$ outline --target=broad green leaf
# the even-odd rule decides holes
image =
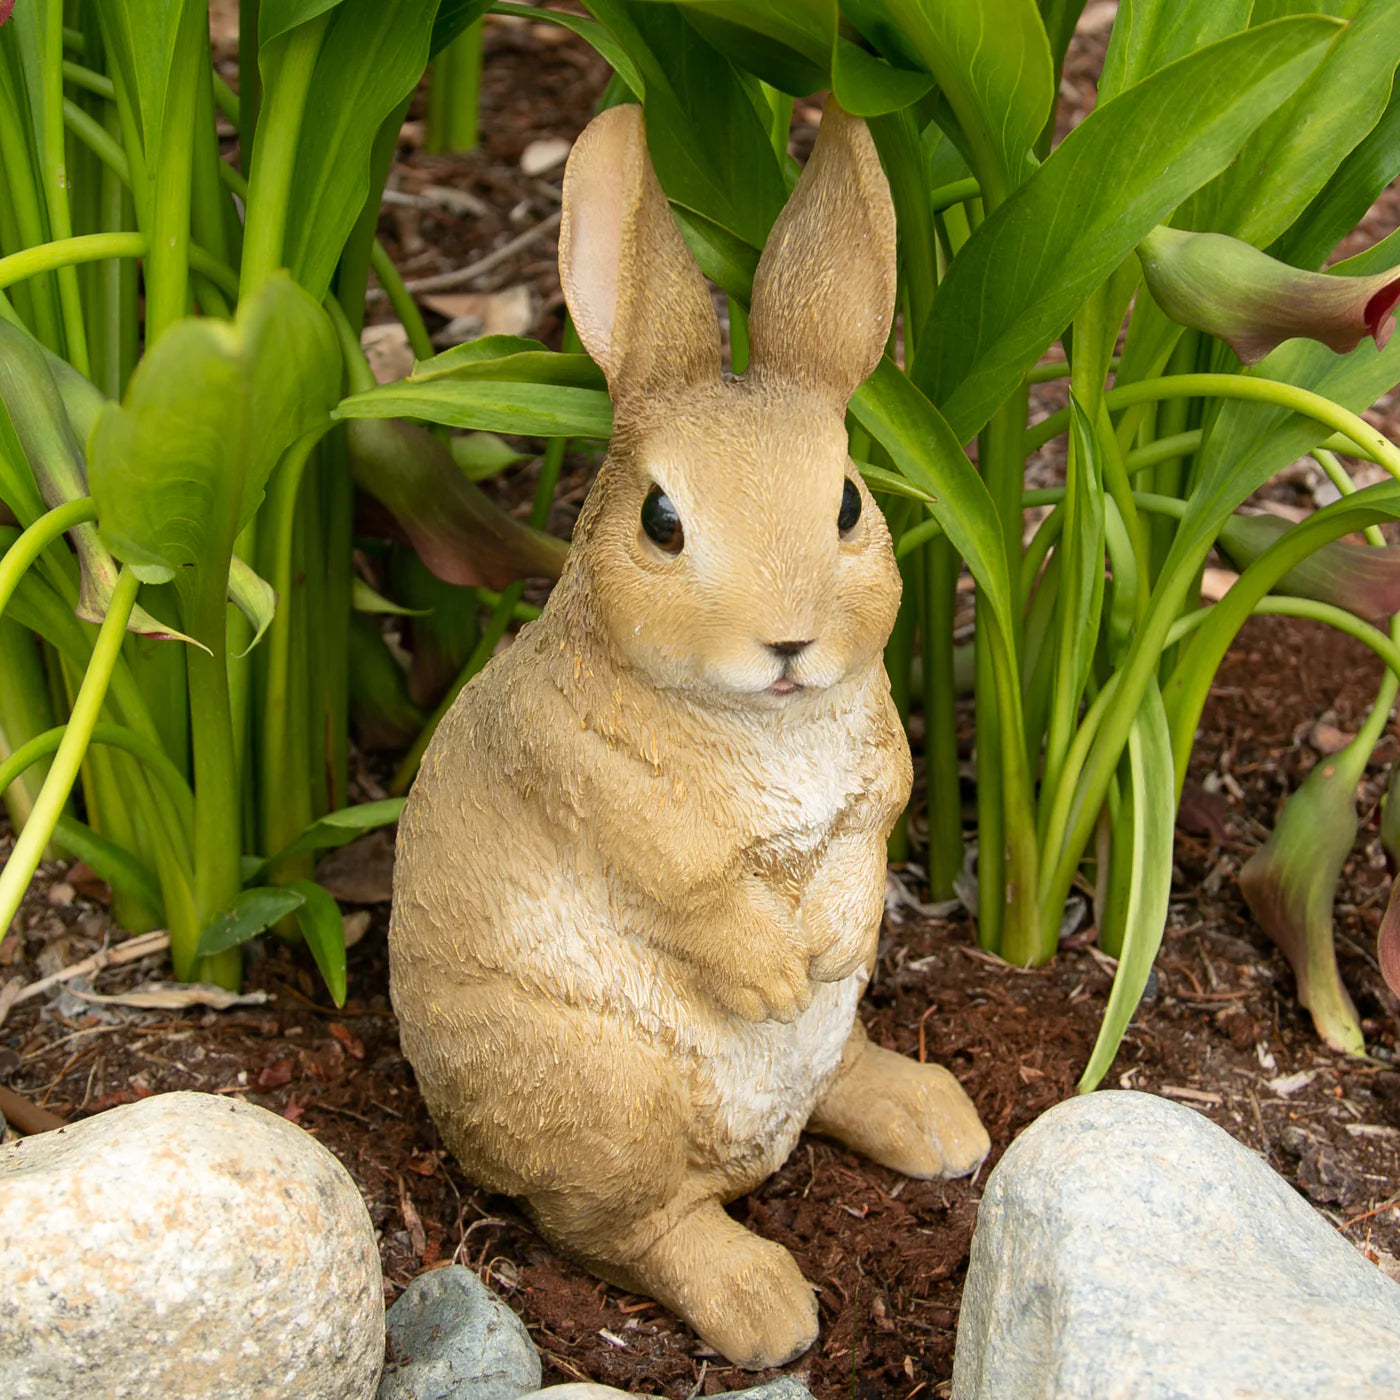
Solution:
[[[624,0],[590,0],[589,7],[628,53],[644,85],[648,151],[668,198],[709,218],[755,246],[760,246],[787,197],[787,187],[758,106],[766,105],[754,79],[741,74],[690,25],[681,9],[669,4],[629,4]]]
[[[501,3],[490,6],[492,13],[528,19],[532,23],[546,22],[560,25],[582,38],[603,57],[639,99],[644,95],[644,86],[634,64],[623,49],[606,29],[595,20],[552,8],[538,8],[521,4]],[[439,48],[434,30],[434,53]]]
[[[480,637],[480,610],[483,602],[475,589],[449,584],[436,577],[412,549],[396,549],[391,553],[389,574],[395,596],[427,613],[410,624],[408,644],[412,659],[408,677],[408,695],[415,704],[430,711],[438,705],[471,656]]]
[[[257,10],[259,49],[279,36],[334,8],[342,0],[261,0]]]
[[[837,5],[831,0],[687,0],[681,0],[693,25],[713,46],[739,68],[754,75],[780,91],[795,96],[807,96],[829,86],[830,57],[837,27]]]
[[[884,448],[900,471],[937,503],[928,506],[991,603],[1006,636],[1014,636],[1012,603],[1001,529],[991,497],[952,430],[935,408],[886,357],[850,400],[850,413]]]
[[[389,651],[379,624],[367,615],[352,615],[349,633],[348,703],[350,718],[357,744],[363,749],[373,751],[392,749],[402,752],[421,734],[428,715],[411,700],[404,671]]]
[[[673,203],[672,212],[691,253],[703,273],[729,295],[747,306],[751,298],[752,284],[760,254],[758,246],[746,242],[713,221]]]
[[[1240,150],[1237,161],[1196,194],[1177,222],[1184,227],[1228,233],[1262,248],[1283,233],[1327,182],[1343,158],[1367,136],[1386,110],[1400,53],[1400,6],[1393,0],[1361,0],[1354,17],[1342,28],[1317,66],[1288,100],[1266,117]]]
[[[237,946],[262,932],[288,914],[300,908],[304,902],[304,895],[289,887],[260,887],[244,890],[237,895],[229,908],[213,918],[201,932],[195,955],[196,959],[212,955]]]
[[[543,348],[506,354],[496,357],[457,353],[472,348],[470,342],[425,361],[417,362],[405,383],[420,384],[444,379],[505,381],[575,387],[601,391],[607,390],[603,373],[587,355],[551,352]]]
[[[284,260],[299,283],[318,299],[324,295],[344,244],[369,195],[371,153],[382,122],[413,92],[425,69],[437,5],[434,0],[398,0],[393,5],[377,0],[340,0],[330,17],[307,94],[286,218]],[[278,80],[279,64],[268,60],[276,48],[266,50],[262,65],[269,87]]]
[[[430,56],[436,56],[462,32],[478,20],[491,8],[489,0],[440,0],[431,35]],[[554,17],[551,11],[550,18]]]
[[[1387,109],[1362,142],[1351,151],[1307,209],[1269,249],[1272,255],[1302,268],[1320,268],[1339,241],[1359,223],[1376,199],[1400,171],[1400,91],[1393,89]]]
[[[1037,0],[1050,49],[1056,78],[1061,73],[1065,55],[1087,0]]]
[[[1129,778],[1131,793],[1131,846],[1129,852],[1113,851],[1113,860],[1129,860],[1127,911],[1120,960],[1093,1052],[1078,1085],[1080,1092],[1092,1091],[1107,1073],[1144,990],[1165,928],[1170,895],[1176,805],[1171,744],[1161,693],[1154,682],[1148,688],[1128,735]]]
[[[1106,102],[1169,64],[1219,40],[1248,28],[1254,0],[1120,0],[1098,88],[1098,103]]]
[[[338,394],[341,360],[330,322],[315,301],[285,276],[277,276],[241,307],[234,323],[202,318],[178,322],[145,357],[131,378],[123,405],[108,404],[93,431],[89,471],[103,542],[146,582],[165,582],[185,567],[212,569],[221,595],[235,537],[257,511],[268,475],[285,449],[304,435],[325,429]]]
[[[245,878],[245,883],[265,877],[269,871],[288,858],[308,852],[329,850],[345,845],[367,832],[397,821],[405,802],[404,798],[390,798],[357,805],[330,813],[310,825],[291,843],[273,856],[255,865]]]
[[[1022,183],[1032,165],[1031,152],[1054,104],[1053,65],[1049,43],[1035,0],[850,0],[844,8],[860,31],[891,61],[910,54],[934,78],[956,117],[973,156],[972,164],[988,198],[998,202]]]
[[[302,903],[292,911],[337,1008],[344,1005],[347,987],[344,929],[340,910],[332,896],[320,886],[311,881],[295,880],[288,882],[287,890],[301,895]]]
[[[180,16],[186,7],[202,7],[201,0],[94,0],[94,7],[102,29],[107,60],[114,70],[119,86],[131,102],[138,135],[146,149],[153,153],[161,135],[166,96],[170,86],[170,72],[177,46]]]
[[[466,428],[533,437],[583,437],[605,439],[612,435],[612,412],[606,392],[544,383],[516,383],[503,381],[446,379],[423,384],[397,383],[353,395],[341,401],[332,416],[341,419],[406,417]]]
[[[521,577],[558,578],[567,550],[566,543],[508,515],[460,472],[447,448],[425,428],[400,422],[370,419],[350,422],[346,438],[354,481],[389,510],[426,565],[441,579],[458,585],[502,587]]]
[[[971,440],[1088,295],[1116,268],[1144,235],[1190,193],[1225,167],[1263,116],[1287,97],[1317,63],[1337,28],[1331,20],[1287,19],[1222,40],[1170,65],[1091,113],[1018,191],[979,228],[954,260],[919,338],[918,384],[939,407],[961,441]],[[1085,199],[1091,190],[1113,190],[1113,199]]]

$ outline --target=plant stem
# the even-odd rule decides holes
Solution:
[[[125,628],[135,603],[139,581],[125,566],[119,575],[70,716],[49,773],[26,826],[20,834],[0,876],[0,939],[9,927],[49,841],[77,776],[93,729],[97,721],[120,650]]]
[[[22,279],[76,264],[118,257],[138,258],[146,256],[147,240],[142,233],[119,232],[82,235],[49,242],[25,249],[0,259],[0,290]]]
[[[430,75],[424,145],[429,154],[461,153],[474,150],[478,143],[478,122],[482,60],[483,23],[479,20],[461,31],[433,61]]]
[[[0,557],[0,616],[26,571],[51,543],[73,527],[96,520],[97,516],[96,505],[90,497],[83,497],[50,510],[38,518]]]

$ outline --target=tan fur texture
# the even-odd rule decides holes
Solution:
[[[781,1365],[816,1339],[815,1298],[789,1253],[740,1227],[721,1208],[779,1167],[808,1123],[895,1168],[923,1178],[975,1171],[989,1146],[971,1103],[950,1074],[869,1045],[855,1012],[875,957],[883,904],[886,838],[911,789],[910,757],[881,660],[901,594],[888,531],[846,451],[845,401],[881,356],[894,309],[894,225],[888,190],[866,127],[829,103],[811,161],[765,250],[754,285],[749,374],[725,381],[714,309],[649,163],[640,108],[619,106],[598,117],[578,141],[565,174],[561,280],[582,341],[606,373],[618,420],[611,449],[579,518],[566,568],[541,617],[464,689],[432,741],[400,825],[390,948],[393,998],[405,1049],[441,1133],[474,1181],[522,1200],[546,1238],[605,1278],[663,1301],[736,1365]],[[669,496],[685,530],[679,553],[660,550],[641,528],[642,503],[656,487]],[[836,525],[847,480],[861,493],[860,519],[844,536]]]

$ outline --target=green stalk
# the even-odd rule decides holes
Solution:
[[[479,20],[463,30],[432,60],[424,138],[425,149],[432,154],[474,151],[478,142],[483,23]]]
[[[97,520],[96,505],[90,497],[84,497],[47,511],[19,536],[0,558],[0,616],[26,571],[53,542],[73,527]]]
[[[923,551],[924,575],[922,651],[925,767],[927,796],[927,873],[932,899],[943,900],[953,897],[953,880],[961,872],[963,838],[956,721],[956,684],[954,678],[954,609],[960,561],[950,542],[944,537],[931,541]]]
[[[65,59],[62,63],[62,72],[63,78],[84,90],[110,101],[115,101],[115,89],[111,79],[103,74]]]
[[[117,578],[106,619],[102,624],[69,721],[28,824],[20,834],[0,877],[0,937],[8,929],[48,844],[77,776],[93,729],[96,723],[120,652],[125,627],[135,603],[139,582],[125,566]]]
[[[150,248],[144,267],[146,303],[145,342],[148,351],[166,330],[189,312],[189,289],[193,169],[196,146],[196,125],[200,112],[200,95],[208,68],[208,21],[203,6],[185,2],[181,10],[166,90],[159,144],[147,173],[151,183]]]
[[[34,735],[53,725],[54,715],[37,639],[13,620],[0,618],[0,759],[4,759]],[[14,831],[19,832],[27,822],[49,766],[41,761],[39,766],[26,772],[21,780],[8,785],[0,781],[0,791]]]
[[[131,232],[118,232],[82,235],[27,248],[0,260],[0,290],[20,280],[77,264],[114,258],[137,258],[146,256],[147,240],[143,234]]]
[[[259,0],[239,0],[238,60],[239,82],[237,123],[240,148],[239,158],[243,174],[248,175],[251,171],[255,147],[255,135],[260,116],[262,92],[259,58]]]
[[[41,133],[43,182],[52,239],[61,241],[73,236],[68,195],[69,186],[65,152],[61,59],[62,47],[62,6],[51,2],[46,9],[46,55],[58,61],[42,63],[41,117],[36,124]],[[71,265],[59,266],[57,278],[68,360],[84,376],[90,373],[86,330],[77,274]]]
[[[330,16],[323,12],[273,41],[278,53],[258,124],[258,149],[249,174],[249,192],[239,290],[240,300],[258,289],[282,265],[285,230],[301,126],[310,83]]]
[[[1361,417],[1324,396],[1290,384],[1241,374],[1199,373],[1151,379],[1114,388],[1105,395],[1105,404],[1112,410],[1168,399],[1200,397],[1215,397],[1268,403],[1311,418],[1334,430],[1400,480],[1400,450]],[[1063,409],[1027,431],[1025,447],[1028,455],[1069,428],[1069,412]]]
[[[396,315],[404,327],[415,358],[422,360],[429,359],[436,353],[418,307],[392,260],[377,238],[370,247],[370,264]]]

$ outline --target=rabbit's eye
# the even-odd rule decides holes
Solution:
[[[839,531],[843,536],[853,529],[860,517],[862,506],[861,494],[851,478],[846,478],[843,489],[842,500],[837,522]]]
[[[669,498],[655,485],[645,499],[641,512],[641,523],[646,534],[660,549],[672,554],[678,554],[684,546],[684,532],[679,515]]]

